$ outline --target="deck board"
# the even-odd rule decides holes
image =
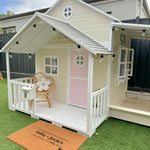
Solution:
[[[82,108],[75,107],[70,105],[64,104],[57,102],[52,101],[51,104],[51,108],[48,108],[48,107],[47,103],[44,102],[36,103],[36,116],[37,116],[46,120],[51,121],[55,123],[57,123],[64,126],[78,131],[79,132],[86,133],[87,127],[87,110]]]
[[[119,106],[124,107],[134,109],[143,111],[150,112],[150,100],[140,100],[133,98],[128,98]]]

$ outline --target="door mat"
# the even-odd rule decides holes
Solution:
[[[77,150],[83,143],[88,138],[72,131],[68,130],[40,120],[8,136],[7,138],[25,148],[29,150]]]

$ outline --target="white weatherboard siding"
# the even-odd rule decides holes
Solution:
[[[121,31],[114,31],[113,34],[112,48],[116,55],[114,61],[112,63],[111,73],[111,77],[110,94],[110,104],[115,105],[120,105],[125,99],[125,94],[127,93],[125,93],[127,86],[127,81],[123,81],[125,82],[121,83],[118,85],[118,79],[117,81],[118,71],[118,67],[119,55],[119,51],[121,47],[120,37]],[[130,39],[127,35],[126,45],[125,45],[128,49],[130,46]]]
[[[54,92],[50,93],[50,96],[52,100],[57,101],[64,103],[66,103],[67,97],[67,66],[68,60],[67,49],[62,49],[50,48],[52,49],[46,48],[48,49],[40,49],[36,54],[36,72],[44,72],[44,57],[47,56],[57,56],[58,58],[58,75],[49,75],[52,76],[54,78],[56,85],[56,90]]]
[[[108,56],[103,55],[105,56],[104,57],[102,61],[100,63],[99,60],[101,59],[94,59],[93,70],[93,91],[95,91],[103,88],[107,86],[107,76],[108,68],[107,70],[108,66]]]
[[[109,42],[110,32],[110,24],[112,20],[97,12],[90,8],[86,6],[82,5],[76,1],[70,0],[72,1],[64,1],[60,2],[56,8],[51,11],[49,15],[50,15],[54,17],[58,18],[61,20],[66,21],[70,23],[74,26],[76,27],[83,32],[89,35],[96,40],[102,42]],[[73,14],[71,18],[69,19],[65,19],[63,16],[63,10],[66,5],[70,5],[71,6],[73,10]]]

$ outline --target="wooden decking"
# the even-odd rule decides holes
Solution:
[[[137,110],[148,112],[150,112],[150,100],[141,100],[133,98],[128,98],[119,106],[123,107]]]

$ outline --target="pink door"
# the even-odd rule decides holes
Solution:
[[[87,96],[88,78],[88,51],[84,50],[82,51],[72,50],[70,54],[70,104],[71,104],[82,107],[86,107],[87,105]]]

